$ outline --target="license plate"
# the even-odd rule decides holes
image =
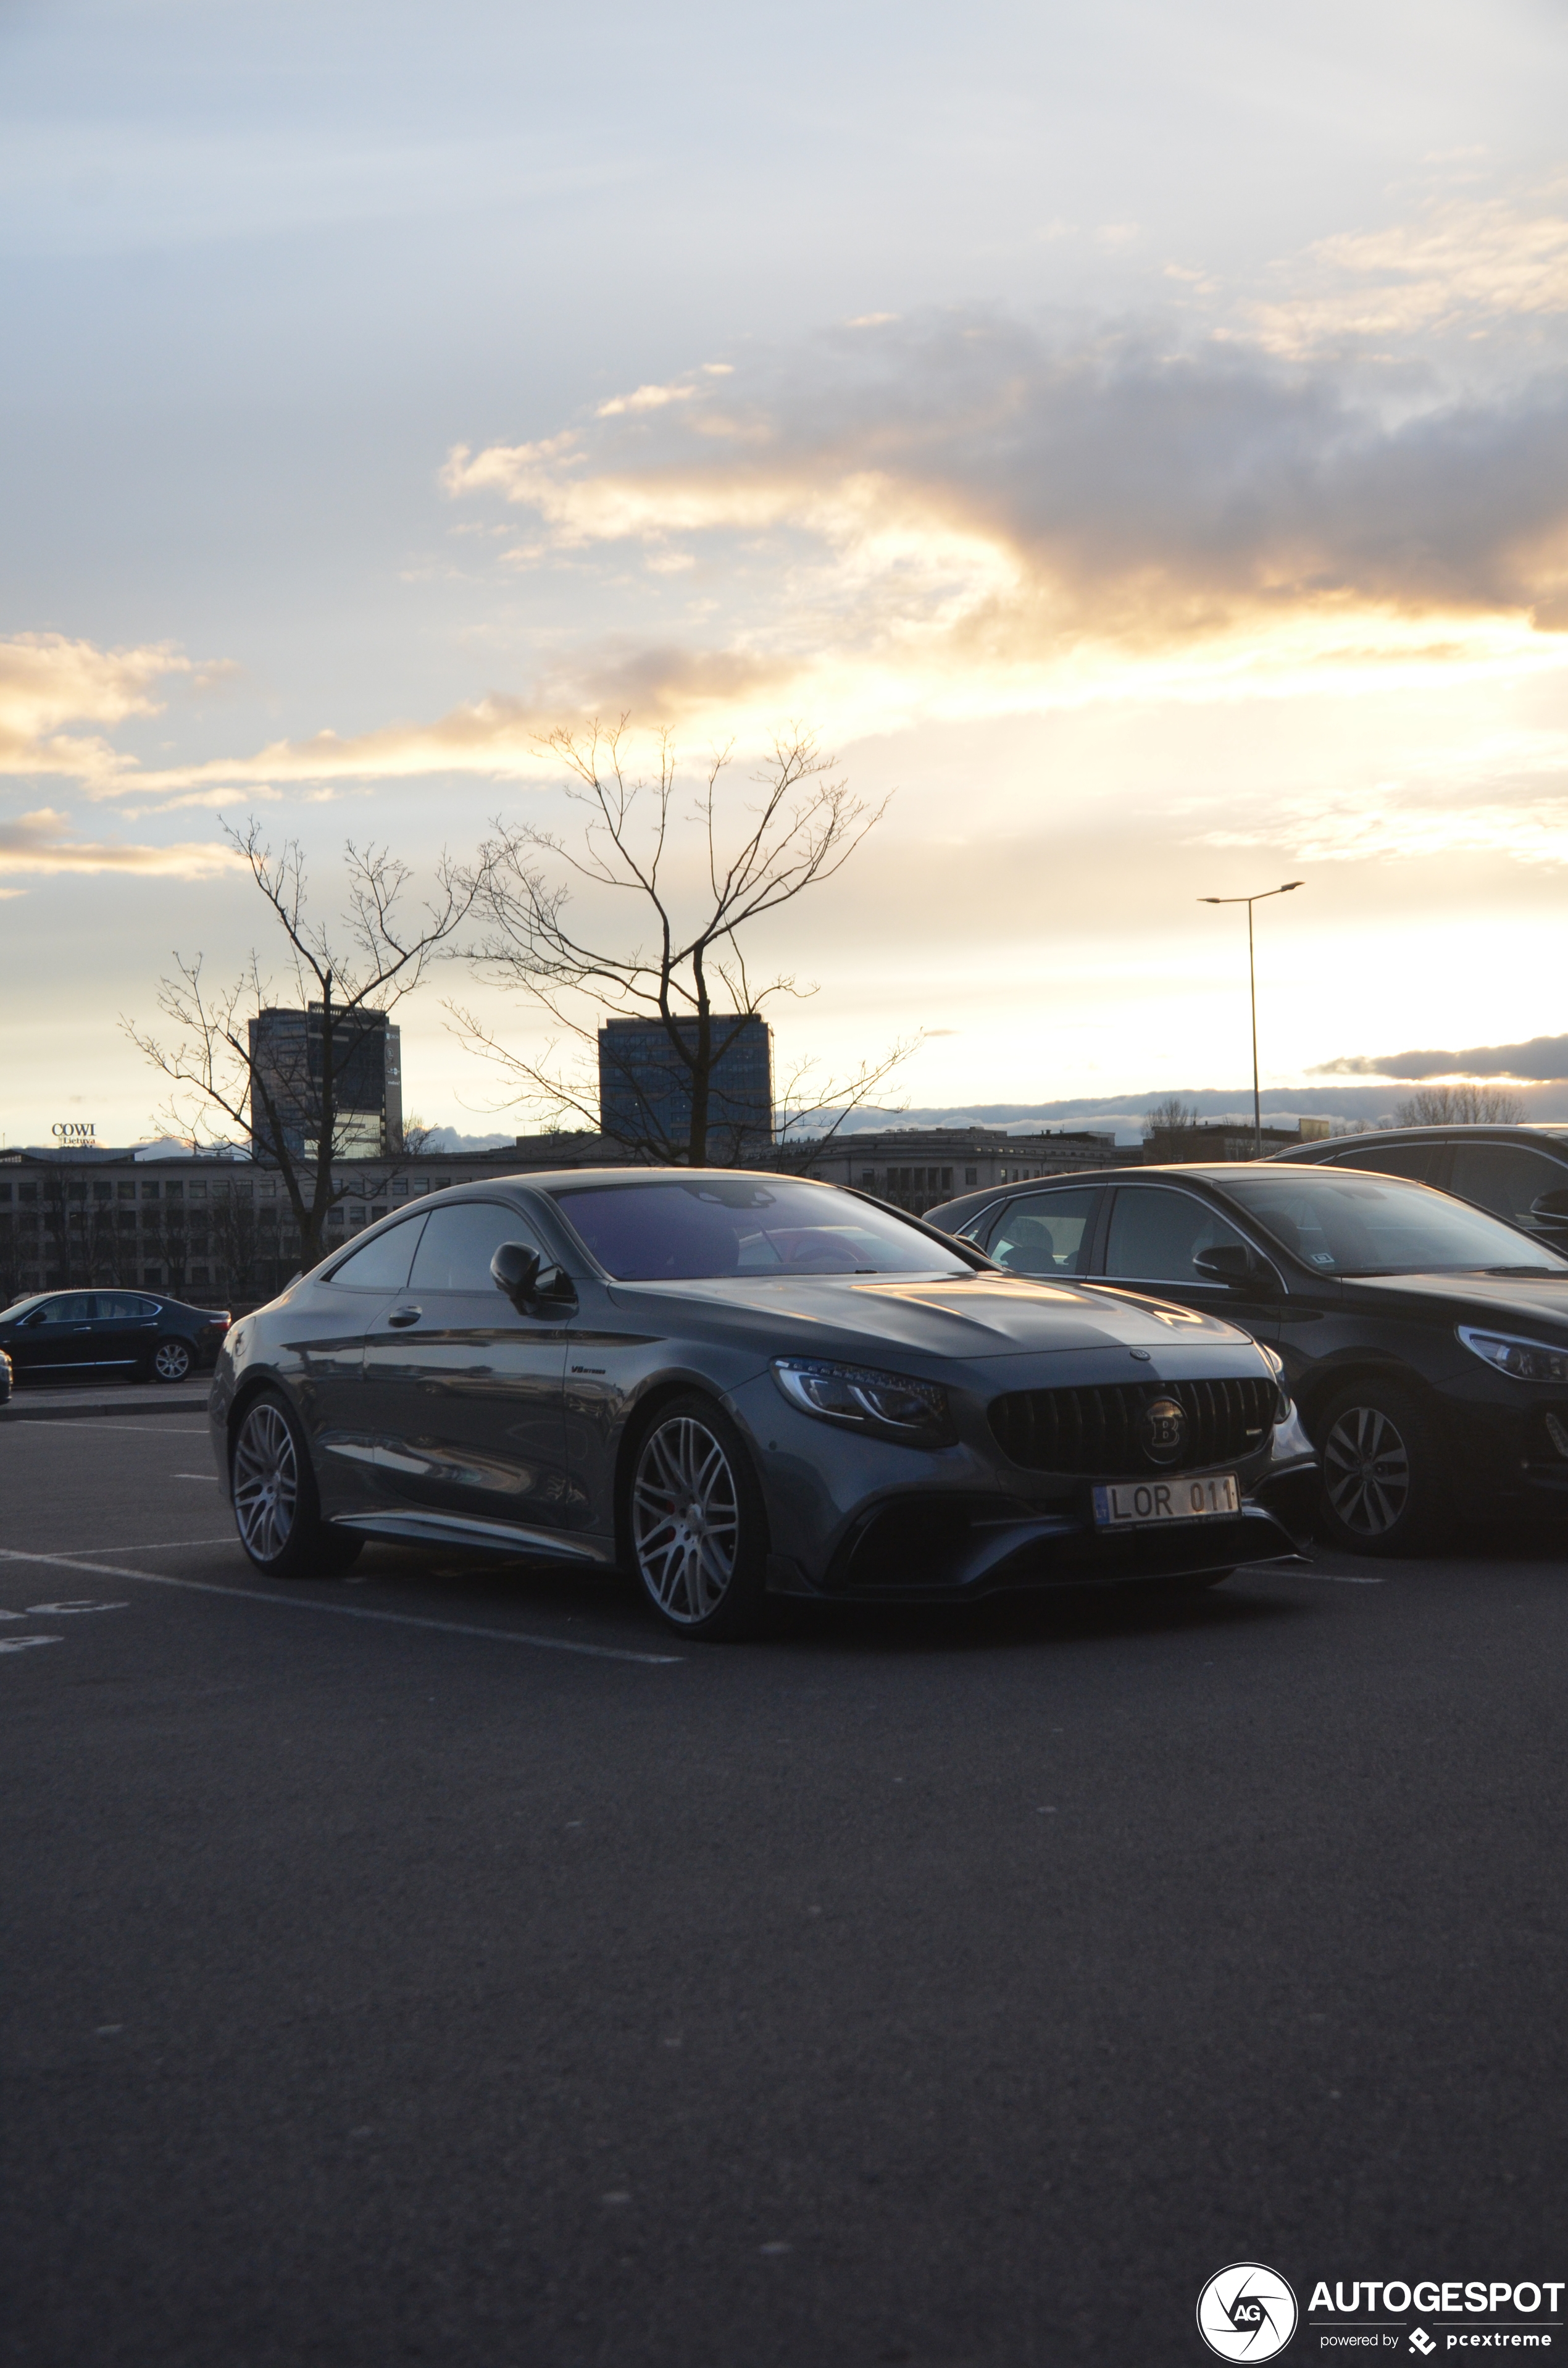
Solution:
[[[1239,1485],[1234,1474],[1098,1486],[1093,1489],[1096,1525],[1110,1528],[1149,1525],[1235,1516],[1240,1512]]]

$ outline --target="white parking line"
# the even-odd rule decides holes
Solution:
[[[184,1579],[80,1558],[0,1549],[0,1560],[27,1563],[258,1602],[273,1608],[284,1608],[414,1627],[444,1633],[649,1666],[677,1666],[686,1656],[647,1653],[518,1632],[503,1631],[308,1598]]]

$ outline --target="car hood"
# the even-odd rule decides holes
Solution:
[[[765,1330],[771,1351],[864,1358],[877,1349],[955,1360],[1135,1346],[1168,1350],[1177,1345],[1250,1347],[1246,1335],[1221,1319],[1137,1294],[1099,1287],[1035,1281],[997,1273],[945,1281],[880,1277],[721,1278],[668,1283],[611,1284],[608,1297],[628,1315],[643,1297],[657,1297],[660,1329],[670,1328],[673,1301],[707,1313],[722,1326],[726,1313],[751,1336]]]
[[[1538,1326],[1545,1323],[1560,1330],[1568,1329],[1568,1270],[1556,1277],[1504,1276],[1471,1273],[1406,1274],[1345,1279],[1347,1304],[1358,1296],[1377,1304],[1398,1298],[1440,1301],[1450,1306],[1472,1309],[1479,1320],[1510,1321]]]

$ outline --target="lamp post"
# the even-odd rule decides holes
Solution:
[[[1262,1146],[1256,996],[1253,908],[1256,902],[1291,892],[1304,883],[1295,880],[1272,890],[1244,897],[1203,897],[1197,900],[1210,905],[1245,904],[1247,910],[1249,969],[1255,1118],[1255,1156],[1261,1157]]]

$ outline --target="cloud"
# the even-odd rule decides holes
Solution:
[[[224,844],[183,844],[161,847],[119,843],[97,843],[81,840],[73,834],[68,816],[45,807],[9,820],[0,820],[0,874],[48,874],[116,871],[159,878],[199,879],[235,868],[241,860]]]
[[[1277,267],[1278,276],[1297,283],[1289,296],[1250,303],[1245,312],[1261,342],[1278,353],[1297,356],[1351,339],[1403,339],[1417,335],[1568,313],[1568,219],[1546,204],[1529,209],[1497,199],[1433,202],[1420,221],[1371,232],[1342,233],[1312,245],[1301,261]]]
[[[1381,1056],[1345,1056],[1314,1067],[1309,1074],[1318,1076],[1358,1076],[1403,1081],[1440,1078],[1483,1081],[1553,1082],[1568,1079],[1568,1034],[1533,1039],[1519,1044],[1471,1048],[1461,1051],[1413,1051]]]
[[[83,722],[112,724],[161,711],[150,689],[163,676],[191,673],[191,663],[165,645],[105,651],[55,633],[27,633],[0,643],[0,772],[15,775],[62,774],[86,780],[106,780],[123,771],[130,762],[98,734],[84,735],[62,727]]]

